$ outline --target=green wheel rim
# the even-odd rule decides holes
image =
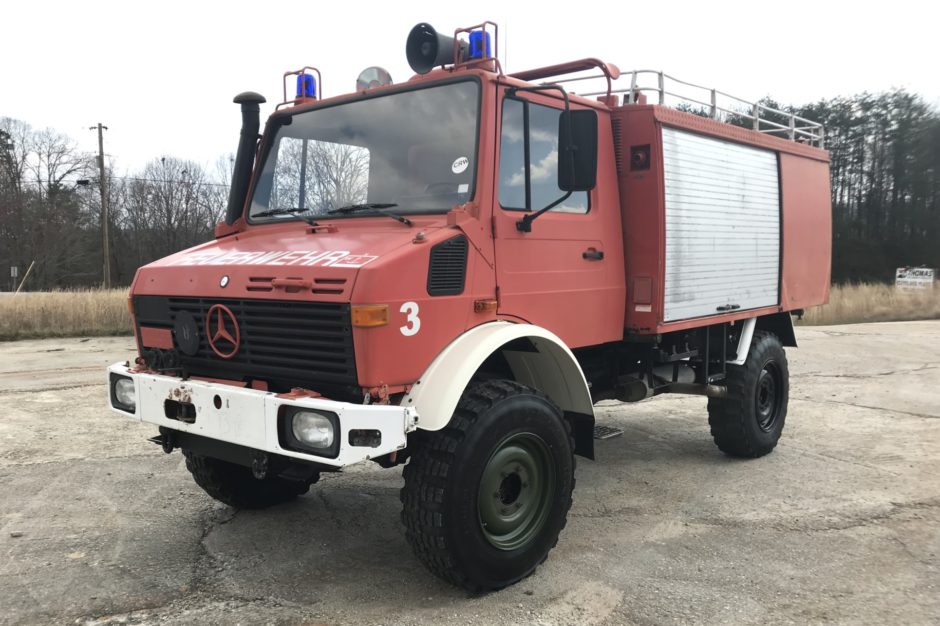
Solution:
[[[557,475],[548,446],[543,439],[532,433],[516,433],[505,438],[496,448],[483,470],[478,495],[478,509],[479,521],[483,534],[491,545],[503,551],[513,550],[526,546],[538,536],[548,520],[557,482]]]

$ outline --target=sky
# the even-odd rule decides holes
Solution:
[[[896,0],[890,3],[830,2],[697,2],[543,3],[478,1],[464,6],[453,2],[260,2],[189,0],[102,2],[8,2],[0,12],[0,116],[21,119],[36,128],[51,127],[74,138],[82,151],[97,152],[97,135],[88,128],[99,122],[106,124],[105,149],[119,173],[133,172],[163,155],[191,159],[211,169],[219,157],[235,151],[241,119],[232,97],[243,90],[260,91],[269,101],[261,107],[263,120],[283,98],[282,73],[308,65],[321,69],[325,96],[353,92],[359,71],[374,64],[388,69],[397,83],[412,76],[403,51],[408,32],[417,22],[428,22],[443,33],[488,19],[500,24],[500,59],[507,73],[592,56],[611,62],[623,69],[655,69],[753,101],[769,94],[783,104],[800,104],[830,97],[902,87],[922,95],[930,103],[940,108],[940,74],[937,70],[936,23],[923,9],[931,3]]]

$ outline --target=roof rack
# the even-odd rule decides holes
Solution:
[[[581,72],[597,67],[603,70],[601,74],[568,77],[550,81],[554,84],[572,83],[580,81],[599,80],[606,82],[606,90],[579,92],[580,96],[604,96],[608,99],[614,94],[624,94],[623,105],[645,103],[648,94],[655,103],[702,115],[725,123],[749,121],[752,129],[761,132],[821,148],[825,148],[825,128],[822,124],[785,111],[756,102],[751,102],[713,88],[706,87],[678,79],[658,70],[636,70],[621,72],[614,65],[602,63],[595,58],[510,74],[522,80],[534,80]],[[629,77],[629,87],[614,89],[614,81],[620,84]]]
[[[823,148],[825,141],[825,130],[823,124],[756,102],[751,102],[721,91],[681,80],[657,70],[635,70],[621,74],[630,76],[630,88],[615,90],[611,93],[625,93],[624,104],[637,103],[639,94],[651,92],[655,94],[660,105],[666,105],[669,98],[677,99],[681,109],[682,104],[703,107],[701,112],[713,119],[726,122],[734,118],[750,120],[752,129],[765,133],[779,135],[791,140]],[[655,86],[646,86],[642,81],[652,76],[656,82]]]

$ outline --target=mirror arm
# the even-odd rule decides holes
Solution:
[[[533,213],[528,213],[516,222],[516,227],[519,232],[532,232],[531,223],[537,218],[546,212],[554,208],[566,200],[572,195],[572,191],[568,191],[562,196],[547,206]]]

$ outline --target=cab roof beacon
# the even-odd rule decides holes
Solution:
[[[155,426],[155,441],[168,454],[180,449],[196,482],[212,497],[236,508],[268,508],[305,494],[321,476],[369,460],[385,468],[404,465],[403,523],[416,557],[442,579],[474,591],[497,590],[529,576],[546,557],[565,524],[574,484],[574,455],[593,459],[595,439],[619,435],[619,429],[595,424],[594,404],[606,398],[632,402],[667,393],[702,394],[712,436],[721,453],[758,458],[774,450],[788,412],[789,380],[785,348],[797,347],[791,315],[828,300],[831,251],[829,160],[821,124],[654,71],[622,71],[612,63],[589,57],[507,74],[500,65],[498,25],[487,21],[445,33],[421,22],[406,36],[405,55],[415,75],[397,84],[381,66],[366,67],[343,95],[311,65],[284,73],[282,98],[262,128],[259,93],[238,94],[242,123],[227,209],[213,240],[140,267],[129,293],[138,357],[109,367],[109,404],[117,414]]]

